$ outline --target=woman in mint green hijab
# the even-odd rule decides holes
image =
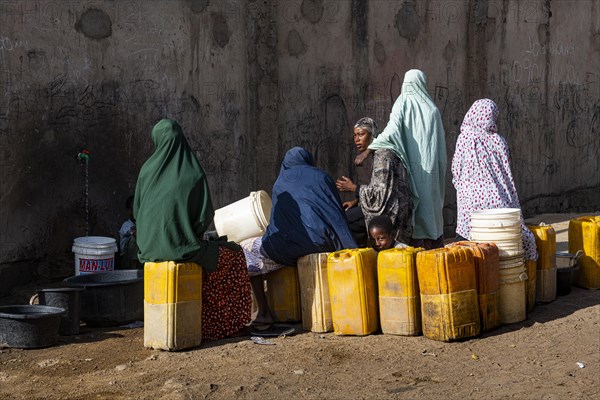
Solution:
[[[250,284],[243,252],[236,244],[225,241],[202,241],[203,234],[213,220],[214,212],[207,181],[203,170],[184,136],[180,125],[175,121],[163,119],[154,126],[151,136],[155,146],[155,151],[140,169],[134,199],[134,215],[137,226],[138,259],[142,262],[154,262],[169,261],[197,263],[204,268],[203,280],[202,335],[204,340],[216,340],[239,331],[250,319],[251,304]]]
[[[394,103],[387,126],[373,141],[368,147],[369,151],[361,153],[355,161],[359,166],[372,150],[386,149],[391,150],[403,163],[409,174],[409,183],[413,204],[413,229],[411,245],[434,248],[443,246],[443,221],[442,210],[444,205],[446,162],[445,134],[440,113],[427,91],[427,84],[425,75],[422,71],[414,69],[406,72],[400,95]]]

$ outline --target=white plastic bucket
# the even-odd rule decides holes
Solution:
[[[518,208],[499,208],[495,209],[489,209],[473,211],[471,214],[471,219],[501,221],[506,221],[508,222],[518,220],[516,221],[520,221],[520,214],[521,210]]]
[[[499,307],[502,322],[506,324],[520,322],[526,319],[526,282],[528,278],[525,266],[521,262],[521,265],[510,268],[506,268],[500,269]]]
[[[246,239],[263,235],[269,223],[272,203],[269,195],[264,191],[261,190],[256,192],[251,192],[249,196],[217,210],[215,212],[214,220],[215,228],[219,236],[227,235],[228,240],[238,243]]]
[[[510,232],[497,232],[491,231],[487,232],[471,231],[471,238],[481,241],[503,242],[515,241],[513,242],[522,241],[522,234],[520,230],[518,233]]]
[[[116,240],[110,237],[92,236],[74,238],[72,250],[75,255],[75,275],[81,275],[99,272],[114,271],[114,255],[117,251]]]
[[[496,226],[471,226],[471,232],[487,233],[510,234],[516,235],[520,235],[522,231],[521,224],[512,224],[514,225]],[[481,222],[483,221],[478,221]]]
[[[488,228],[492,227],[499,228],[514,228],[518,227],[520,229],[521,225],[520,220],[516,219],[501,219],[497,220],[489,219],[478,219],[472,216],[470,223],[472,229],[483,228]]]
[[[500,259],[499,264],[499,266],[500,270],[504,270],[514,268],[523,267],[524,269],[524,260],[523,256],[518,256],[516,257],[512,257],[505,259]]]

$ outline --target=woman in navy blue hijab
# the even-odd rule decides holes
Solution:
[[[305,255],[357,247],[349,229],[345,213],[334,182],[325,172],[315,167],[311,153],[300,147],[294,147],[287,152],[282,163],[281,169],[272,191],[272,208],[270,222],[262,239],[263,249],[271,259],[283,265],[296,265],[297,259]]]

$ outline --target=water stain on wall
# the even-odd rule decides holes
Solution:
[[[444,59],[447,63],[450,63],[455,59],[456,55],[456,50],[457,50],[456,46],[453,41],[448,41],[447,45],[445,47],[442,55]]]
[[[312,23],[316,23],[320,21],[324,13],[324,9],[323,0],[303,0],[301,6],[301,12],[302,16]]]
[[[221,49],[225,47],[229,41],[232,33],[229,28],[226,17],[221,13],[214,13],[211,15],[212,23],[212,34],[214,43],[218,45]]]
[[[191,0],[191,10],[195,13],[200,13],[204,11],[207,8],[209,4],[209,0]]]
[[[385,49],[383,45],[380,40],[375,40],[374,47],[374,55],[376,60],[379,64],[383,64],[385,62],[386,58],[386,54]]]
[[[410,40],[415,40],[420,30],[420,23],[415,4],[413,3],[404,3],[403,5],[396,15],[394,24],[400,36]]]
[[[306,51],[306,46],[299,33],[299,32],[294,29],[292,29],[288,34],[286,41],[286,45],[290,56],[296,57],[305,53]]]
[[[600,51],[600,33],[595,33],[592,38],[591,42],[595,51]]]
[[[44,71],[47,69],[48,65],[47,55],[45,51],[41,50],[31,50],[27,52],[28,66],[30,71],[33,72]]]
[[[105,12],[99,9],[91,8],[86,10],[77,21],[75,25],[75,29],[91,39],[95,39],[97,40],[109,37],[112,35],[112,20]]]

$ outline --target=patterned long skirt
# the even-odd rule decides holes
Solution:
[[[250,282],[243,250],[236,251],[220,246],[217,270],[209,273],[203,270],[202,295],[202,341],[209,341],[221,339],[240,331],[251,319],[251,297]]]

